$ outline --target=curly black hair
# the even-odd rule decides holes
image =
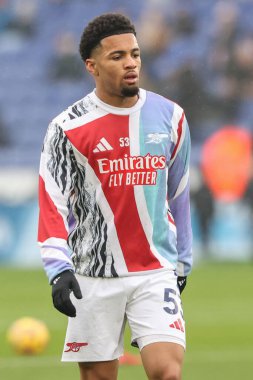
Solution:
[[[90,22],[84,30],[80,40],[79,49],[80,54],[83,61],[90,57],[92,51],[100,42],[104,38],[113,35],[121,34],[126,33],[133,33],[136,37],[136,33],[134,25],[132,25],[130,20],[125,16],[121,14],[115,13],[108,13],[97,17]]]

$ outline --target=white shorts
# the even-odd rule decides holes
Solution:
[[[171,342],[179,344],[185,348],[185,323],[183,317],[180,294],[177,285],[175,272],[166,270],[146,273],[142,275],[136,275],[118,278],[94,278],[76,275],[83,295],[83,299],[77,300],[71,293],[71,299],[77,310],[77,317],[69,318],[64,348],[62,357],[62,361],[84,362],[113,360],[120,357],[124,352],[123,342],[125,325],[127,320],[131,330],[131,344],[138,346],[140,350],[148,344],[155,342]]]

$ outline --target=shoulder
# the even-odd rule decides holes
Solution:
[[[151,91],[146,91],[147,97],[146,96],[147,101],[147,105],[150,107],[152,103],[152,107],[155,107],[165,111],[173,116],[177,116],[181,117],[184,112],[183,108],[175,102],[161,95]]]
[[[95,108],[96,110],[96,105],[93,101],[89,93],[88,95],[87,95],[83,98],[77,101],[71,105],[52,120],[50,124],[56,125],[63,129],[64,130],[68,130],[69,128],[73,128],[74,125],[79,126],[77,125],[81,123],[81,119],[86,115],[93,111]]]

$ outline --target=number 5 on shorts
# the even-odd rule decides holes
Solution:
[[[164,291],[164,301],[168,303],[168,306],[164,307],[163,309],[168,313],[174,315],[178,313],[178,305],[175,299],[174,297],[173,299],[173,295],[176,295],[176,291],[173,289],[169,288],[165,288]]]

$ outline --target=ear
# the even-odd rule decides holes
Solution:
[[[98,71],[96,63],[96,60],[94,58],[90,58],[86,60],[85,63],[86,68],[89,73],[94,76],[98,76]]]

